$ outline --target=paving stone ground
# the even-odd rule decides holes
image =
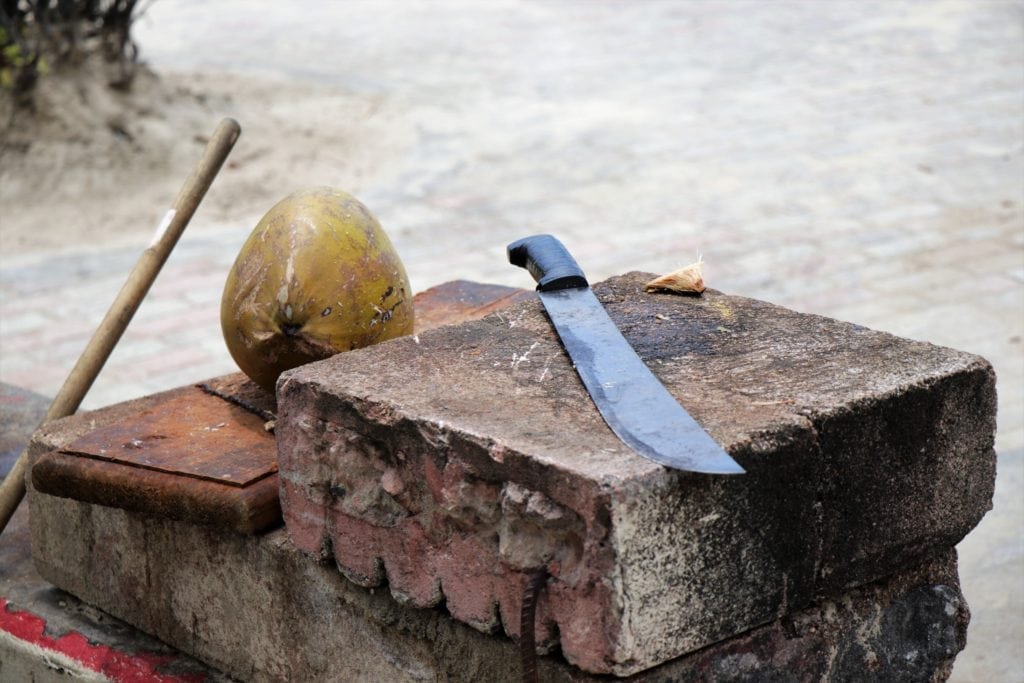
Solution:
[[[960,546],[963,584],[973,615],[967,648],[954,669],[953,681],[1022,681],[1024,675],[1024,351],[1024,5],[1019,2],[831,3],[373,3],[318,3],[298,12],[235,0],[208,7],[154,2],[137,33],[145,57],[168,74],[213,71],[240,78],[301,79],[386,108],[402,153],[384,162],[358,192],[389,231],[418,291],[455,277],[528,287],[526,273],[505,263],[504,244],[531,232],[554,232],[571,248],[593,281],[628,270],[668,271],[703,256],[709,286],[984,355],[998,373],[1000,458],[995,508]],[[225,274],[253,222],[251,215],[229,221],[208,219],[201,209],[85,402],[95,407],[235,370],[219,336],[218,307]],[[0,381],[53,396],[120,286],[142,245],[121,244],[0,258]],[[268,187],[268,206],[293,188]],[[213,187],[233,181],[228,168]]]

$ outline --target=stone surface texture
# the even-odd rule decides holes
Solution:
[[[954,546],[990,508],[995,472],[995,394],[992,367],[976,356],[709,290],[701,297],[642,294],[646,273],[630,273],[594,288],[633,347],[692,415],[748,470],[743,477],[713,477],[670,471],[631,453],[605,426],[574,372],[537,301],[529,301],[476,321],[352,352],[284,374],[278,385],[278,447],[285,525],[294,546],[321,560],[332,558],[347,577],[366,587],[384,586],[401,603],[425,609],[443,604],[452,616],[482,631],[517,635],[520,598],[528,569],[545,565],[552,576],[539,602],[538,630],[543,644],[585,671],[629,676],[922,562],[930,553]]]
[[[502,636],[489,637],[449,617],[442,609],[411,609],[383,591],[359,587],[340,576],[333,566],[313,562],[293,546],[283,528],[256,536],[154,517],[30,491],[33,552],[40,573],[51,582],[241,681],[450,681],[515,680],[522,674],[515,642]],[[881,581],[855,588],[808,608],[795,611],[722,644],[707,648],[626,678],[636,682],[773,680],[778,681],[861,680],[945,681],[956,653],[963,647],[969,613],[957,581],[955,552],[943,550]],[[97,426],[117,420],[147,405],[144,399],[57,421],[36,434],[30,454],[34,459]],[[608,681],[572,666],[555,654],[539,658],[541,680],[555,682]],[[211,672],[211,680],[224,680],[219,672]]]

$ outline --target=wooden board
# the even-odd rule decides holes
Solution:
[[[277,411],[274,397],[238,373],[168,392],[148,408],[87,433],[63,449],[43,455],[32,468],[32,483],[39,492],[179,520],[227,528],[248,534],[264,531],[282,523],[278,492],[277,455],[273,434],[265,429],[265,418]],[[415,296],[417,333],[435,327],[476,319],[533,294],[514,288],[456,280],[433,288]]]
[[[64,449],[43,455],[32,468],[33,486],[43,493],[164,516],[169,518],[232,528],[250,534],[280,523],[276,443],[259,416],[197,387],[185,387],[170,393],[151,408],[83,435]]]

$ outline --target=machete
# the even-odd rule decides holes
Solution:
[[[583,383],[605,421],[616,435],[636,452],[653,461],[674,469],[713,474],[737,474],[745,472],[703,429],[663,386],[624,338],[592,291],[581,269],[562,243],[551,235],[534,235],[509,244],[507,250],[510,263],[527,269],[536,281],[540,298]]]

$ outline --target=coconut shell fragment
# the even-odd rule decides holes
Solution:
[[[645,284],[645,292],[663,291],[683,293],[702,293],[705,289],[703,278],[703,261],[699,261],[685,267],[654,279]]]

